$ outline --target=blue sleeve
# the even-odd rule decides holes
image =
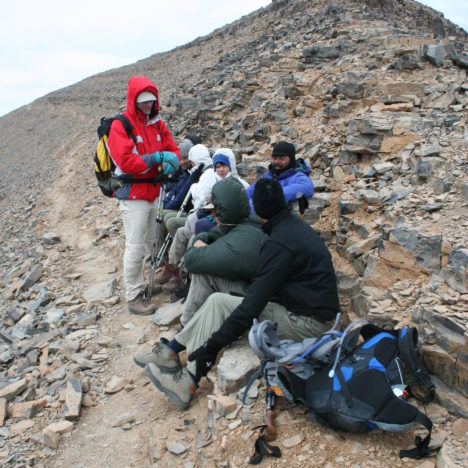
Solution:
[[[178,210],[182,204],[185,197],[190,187],[191,180],[189,176],[188,176],[181,180],[173,190],[172,198],[164,205],[164,209],[169,209]]]
[[[303,173],[298,171],[291,177],[285,180],[284,186],[282,182],[285,199],[288,204],[291,202],[296,200],[297,193],[301,193],[307,198],[313,197],[314,192],[314,188],[312,180],[307,176]]]
[[[253,203],[252,200],[253,190],[256,183],[257,182],[253,182],[246,190],[246,192],[250,207],[252,213],[254,213]]]

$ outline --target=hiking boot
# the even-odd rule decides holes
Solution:
[[[188,408],[193,397],[197,386],[185,366],[181,371],[174,373],[166,373],[159,369],[156,365],[150,363],[146,365],[145,370],[152,383],[161,391],[165,393],[168,397],[179,409],[184,411]]]
[[[159,295],[162,291],[162,286],[159,284],[153,284],[151,297]],[[144,298],[146,298],[148,293],[148,286],[146,286],[144,293]]]
[[[178,279],[171,278],[168,282],[163,285],[162,286],[163,291],[168,294],[171,294],[176,290]]]
[[[146,302],[146,300],[144,292],[141,292],[134,300],[127,301],[128,311],[130,314],[134,314],[143,316],[152,315],[157,309],[157,305],[150,302]]]
[[[173,270],[176,269],[178,270],[177,267],[166,263],[164,266],[162,271],[155,278],[157,283],[162,284],[160,285],[167,283],[174,276],[173,274]]]
[[[154,347],[152,351],[148,352],[142,352],[135,354],[134,361],[137,365],[143,368],[148,364],[151,363],[155,365],[164,372],[171,373],[181,372],[182,368],[178,354],[171,348],[167,344],[168,340],[162,337],[159,342]]]

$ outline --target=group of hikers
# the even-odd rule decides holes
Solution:
[[[213,366],[220,351],[247,332],[255,319],[275,321],[279,338],[300,341],[308,337],[317,336],[329,329],[339,311],[337,284],[331,256],[323,241],[313,229],[290,210],[290,205],[300,197],[310,198],[315,191],[309,175],[310,170],[303,160],[296,160],[296,150],[292,143],[282,140],[273,146],[269,168],[262,177],[250,185],[239,176],[233,151],[223,147],[211,152],[196,135],[187,135],[178,147],[160,116],[158,89],[147,77],[135,76],[129,79],[125,115],[131,123],[135,139],[129,138],[120,120],[113,121],[107,144],[110,154],[116,166],[116,176],[125,175],[125,182],[113,193],[119,202],[125,234],[124,273],[125,292],[129,313],[147,315],[154,313],[158,307],[147,297],[148,289],[144,277],[145,263],[150,257],[154,242],[161,245],[167,231],[173,238],[164,267],[156,280],[162,286],[151,289],[152,294],[158,294],[163,287],[168,292],[173,291],[182,265],[191,275],[190,287],[184,304],[180,328],[170,341],[162,337],[151,351],[136,353],[134,362],[144,369],[154,385],[182,410],[188,408],[200,381]],[[155,242],[155,219],[162,183],[165,188],[163,228]],[[188,213],[181,213],[180,207],[190,199],[192,208]],[[184,366],[178,356],[186,350],[188,362]],[[159,182],[139,182],[153,178]],[[133,176],[133,182],[128,182],[128,175]]]

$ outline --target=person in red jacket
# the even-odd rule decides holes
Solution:
[[[157,178],[162,175],[169,177],[177,172],[179,165],[180,151],[164,122],[160,119],[159,110],[158,90],[151,80],[143,76],[133,76],[128,83],[126,109],[123,113],[131,123],[134,139],[128,136],[122,124],[117,118],[112,124],[107,144],[112,159],[116,166],[116,176],[125,176],[123,186],[115,190],[114,195],[119,201],[119,205],[122,215],[125,234],[124,279],[129,313],[144,315],[152,314],[156,309],[155,305],[145,301],[146,285],[144,279],[144,268],[145,260],[151,253],[155,230],[156,201],[160,192],[160,185]],[[132,181],[128,183],[129,175]]]

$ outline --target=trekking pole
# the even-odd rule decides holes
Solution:
[[[277,430],[275,426],[275,414],[274,410],[275,400],[275,393],[269,389],[266,398],[267,405],[265,417],[265,426],[264,437],[266,442],[270,442],[275,440],[277,436]]]
[[[302,192],[299,192],[296,194],[296,198],[298,202],[300,217],[303,221],[305,217],[305,215],[304,214],[307,207],[308,203],[305,197]]]
[[[167,233],[166,237],[156,257],[155,262],[155,269],[160,267],[166,252],[169,246],[172,241],[172,235],[169,233]],[[175,218],[180,218],[182,215],[191,199],[191,194],[192,193],[188,192]]]
[[[155,230],[155,235],[153,243],[151,259],[150,277],[148,282],[147,289],[146,302],[149,303],[151,299],[154,280],[154,275],[156,264],[156,251],[157,245],[159,241],[159,235],[160,231],[163,221],[163,211],[165,194],[166,188],[164,179],[162,180],[157,209],[155,223],[156,223]]]

